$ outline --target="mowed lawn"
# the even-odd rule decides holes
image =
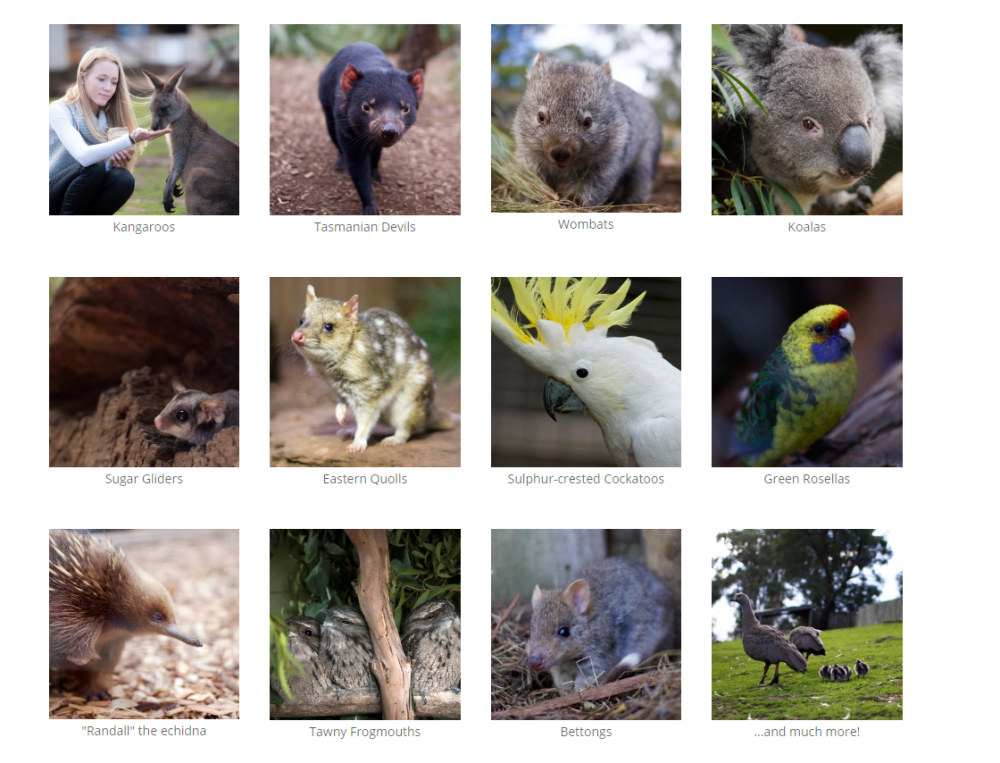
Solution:
[[[902,623],[824,631],[822,635],[827,656],[810,656],[807,674],[795,673],[782,662],[779,685],[769,685],[775,671],[772,665],[764,686],[758,686],[765,663],[749,659],[739,641],[712,644],[712,719],[793,720],[902,719],[903,668]],[[869,664],[871,671],[865,679],[852,675],[851,681],[837,683],[819,678],[818,671],[823,664],[853,664],[858,658]]]
[[[145,151],[139,156],[134,172],[136,183],[135,191],[123,208],[115,214],[121,215],[158,215],[169,216],[163,208],[162,196],[170,166],[169,150],[165,136],[147,143]],[[239,97],[236,91],[204,90],[185,91],[194,109],[205,118],[209,125],[230,140],[239,143]],[[151,122],[147,103],[140,103],[136,110],[139,124],[148,128]],[[174,215],[185,215],[184,196],[174,199]]]

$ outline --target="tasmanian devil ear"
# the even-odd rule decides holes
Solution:
[[[351,91],[356,84],[362,77],[361,73],[352,65],[349,64],[344,67],[341,77],[341,92],[345,95]]]
[[[413,87],[418,100],[422,98],[424,87],[424,74],[423,69],[417,69],[408,75],[408,79]]]
[[[167,81],[164,89],[169,92],[175,91],[179,84],[183,75],[186,70],[186,65],[179,70]]]
[[[144,69],[142,69],[143,74],[147,77],[152,85],[156,91],[162,90],[164,86],[164,81],[156,75]]]

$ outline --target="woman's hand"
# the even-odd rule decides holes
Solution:
[[[133,154],[133,150],[123,150],[109,157],[109,160],[112,167],[127,169],[129,161],[130,161]]]
[[[130,134],[134,143],[151,140],[172,132],[172,128],[168,127],[159,131],[152,131],[142,128],[138,128]]]

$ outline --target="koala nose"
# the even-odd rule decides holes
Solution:
[[[568,161],[572,158],[572,153],[566,148],[562,146],[557,146],[550,150],[550,155],[555,163],[562,164]]]
[[[872,169],[872,145],[870,137],[866,129],[860,125],[851,125],[842,134],[839,145],[840,161],[840,174],[846,177],[849,176],[856,177],[866,174]]]

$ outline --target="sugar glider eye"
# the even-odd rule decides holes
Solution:
[[[188,412],[184,410],[178,410],[175,415],[175,419],[180,422],[184,422],[188,420],[189,416]]]
[[[324,330],[329,333],[333,333],[334,327],[332,323],[327,323],[325,324],[324,325]]]
[[[568,627],[562,626],[557,631],[557,635],[564,638],[568,638],[570,634],[570,631]]]
[[[590,376],[592,369],[590,362],[583,361],[573,368],[572,372],[574,377],[581,380],[588,378]]]

